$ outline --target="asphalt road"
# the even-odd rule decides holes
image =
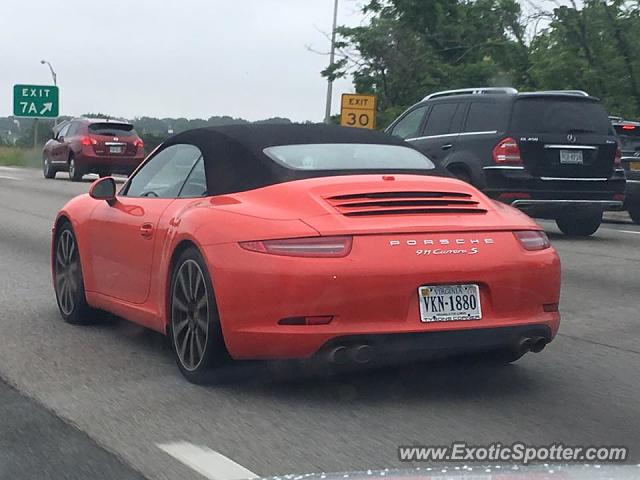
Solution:
[[[515,365],[496,369],[462,362],[419,364],[330,378],[310,377],[273,368],[232,383],[207,387],[192,386],[182,379],[161,336],[117,319],[86,327],[69,326],[60,320],[51,286],[48,257],[52,218],[67,199],[88,189],[89,183],[75,184],[64,179],[44,180],[36,170],[0,169],[0,377],[37,403],[26,400],[24,410],[14,414],[0,414],[0,439],[19,433],[27,445],[37,446],[38,430],[13,421],[16,414],[38,421],[44,407],[86,440],[88,465],[104,471],[99,462],[122,462],[151,479],[202,479],[197,472],[158,446],[186,442],[218,452],[258,475],[406,467],[397,460],[397,446],[411,444],[442,445],[457,441],[479,444],[522,442],[537,444],[623,445],[629,447],[632,463],[640,462],[640,315],[637,302],[640,291],[640,228],[623,220],[605,225],[593,239],[572,240],[562,237],[551,222],[543,222],[563,262],[562,321],[560,336],[541,354],[530,354]],[[19,460],[26,466],[39,455],[26,452]],[[7,454],[7,445],[0,440],[0,459]]]

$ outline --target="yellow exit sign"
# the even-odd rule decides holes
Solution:
[[[341,125],[351,127],[375,129],[376,104],[376,97],[373,95],[351,94],[343,94],[341,98]]]

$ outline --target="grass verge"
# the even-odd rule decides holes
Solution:
[[[0,146],[0,166],[11,166],[34,167],[39,167],[41,164],[41,151],[39,150],[19,148],[19,147]]]

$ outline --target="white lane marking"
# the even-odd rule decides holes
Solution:
[[[640,235],[640,231],[633,231],[623,230],[611,229],[611,230],[623,233],[635,234]]]
[[[20,181],[23,180],[17,177],[14,177],[10,176],[0,175],[0,179],[6,179],[11,180]]]
[[[24,169],[19,167],[1,166],[0,165],[0,170],[11,171],[23,171]]]
[[[256,474],[221,454],[206,447],[199,446],[186,442],[173,442],[175,443],[157,444],[159,448],[207,478],[213,480],[241,480],[259,478]]]

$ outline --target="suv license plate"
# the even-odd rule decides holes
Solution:
[[[579,165],[583,165],[583,154],[581,150],[560,150],[560,164]]]
[[[477,320],[482,318],[480,303],[480,298],[478,285],[474,284],[468,284],[466,285],[450,285],[422,286],[418,288],[418,297],[420,309],[420,319],[423,323],[446,321]]]
[[[122,153],[122,147],[120,146],[110,146],[109,149],[109,153]]]
[[[640,162],[630,162],[629,166],[630,170],[635,171],[640,171]]]

